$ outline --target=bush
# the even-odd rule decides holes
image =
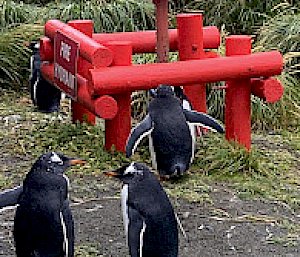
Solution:
[[[188,12],[197,10],[199,11],[203,11],[205,19],[205,23],[208,25],[214,25],[221,27],[224,23],[226,30],[233,34],[253,34],[258,27],[262,25],[269,15],[272,15],[272,8],[283,2],[289,2],[293,6],[299,6],[298,1],[289,0],[291,1],[273,0],[272,1],[266,0],[254,0],[250,1],[242,0],[209,0],[205,1],[191,0],[172,0],[170,4],[174,12]]]
[[[29,66],[30,52],[24,42],[39,38],[42,32],[43,28],[42,26],[34,25],[27,25],[23,24],[15,28],[10,29],[2,33],[0,39],[0,88],[7,88],[20,89],[24,83],[24,81],[28,80],[29,72]]]

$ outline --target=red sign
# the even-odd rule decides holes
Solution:
[[[77,98],[77,80],[76,76],[77,72],[77,64],[79,49],[79,43],[74,41],[70,38],[62,33],[57,31],[54,41],[54,81],[55,85],[63,91],[74,100],[78,99]]]

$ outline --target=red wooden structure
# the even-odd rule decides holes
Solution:
[[[205,50],[219,47],[220,41],[220,36],[216,27],[202,27],[202,16],[198,14],[182,14],[177,17],[178,29],[168,30],[169,48],[173,51],[179,51],[180,62],[164,63],[164,57],[160,57],[161,63],[138,65],[131,65],[132,54],[136,53],[155,52],[156,40],[155,31],[132,32],[105,34],[93,34],[93,21],[71,21],[67,25],[57,20],[49,20],[45,26],[45,36],[41,40],[41,57],[43,61],[41,70],[45,78],[52,83],[54,82],[55,55],[62,53],[58,49],[54,49],[54,41],[58,31],[79,44],[79,54],[77,64],[77,73],[73,74],[77,80],[77,97],[73,102],[73,118],[81,121],[85,120],[94,124],[94,115],[105,119],[105,148],[110,149],[114,145],[117,151],[124,151],[126,140],[131,130],[130,99],[131,92],[138,90],[145,90],[156,87],[160,84],[171,84],[175,86],[183,86],[186,93],[198,111],[206,111],[205,83],[209,82],[226,81],[226,102],[225,119],[226,139],[231,140],[236,140],[250,150],[251,145],[250,107],[250,97],[252,93],[268,102],[279,101],[283,93],[283,88],[279,81],[271,77],[281,73],[283,65],[282,55],[276,51],[251,54],[251,41],[249,36],[231,36],[227,38],[226,47],[226,57],[221,57]]]

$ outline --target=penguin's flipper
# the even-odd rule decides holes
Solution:
[[[134,153],[136,148],[140,142],[143,138],[151,133],[154,128],[153,125],[150,115],[148,114],[132,131],[127,141],[126,148],[126,157],[130,157]]]
[[[8,207],[9,206],[13,206],[18,204],[18,200],[20,195],[23,191],[23,186],[19,186],[12,189],[6,190],[0,193],[0,208]]]
[[[220,133],[224,133],[224,129],[222,125],[216,120],[207,114],[194,111],[190,111],[185,109],[183,109],[183,112],[186,118],[187,122],[197,125],[199,125],[208,129],[219,132]]]
[[[146,226],[146,225],[143,218],[138,211],[134,208],[130,206],[128,206],[129,221],[128,234],[127,236],[128,240],[128,244],[130,255],[132,257],[138,257],[142,256],[143,238],[145,232]]]
[[[66,254],[66,256],[71,257],[75,256],[74,255],[74,222],[68,200],[65,200],[63,204],[62,211],[62,216],[65,227],[64,236],[64,242]]]

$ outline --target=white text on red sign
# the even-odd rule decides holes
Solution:
[[[57,63],[55,63],[54,68],[54,75],[59,81],[60,82],[64,84],[68,87],[73,90],[75,87],[75,76],[70,72]],[[62,58],[69,62],[70,60],[71,50],[71,46],[62,41],[61,40],[61,44],[59,53]]]

